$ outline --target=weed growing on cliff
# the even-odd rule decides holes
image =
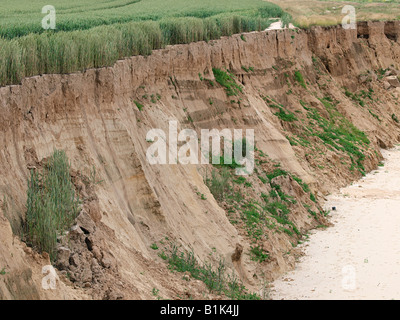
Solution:
[[[236,276],[232,275],[230,276],[226,274],[226,270],[225,261],[221,258],[216,266],[209,262],[200,263],[196,258],[194,252],[192,251],[181,250],[176,244],[171,243],[169,247],[164,248],[163,253],[163,259],[167,261],[169,265],[169,269],[176,272],[189,272],[192,277],[205,283],[210,292],[218,294],[225,294],[228,298],[238,300],[259,300],[260,298],[257,294],[248,292],[244,285],[237,280]]]
[[[279,109],[279,112],[273,113],[281,120],[287,122],[291,122],[296,121],[298,120],[296,116],[291,112],[285,109],[284,108],[282,105],[270,104],[272,105],[268,105],[272,108],[276,108]]]
[[[208,176],[208,172],[206,172],[205,181],[205,183],[216,200],[222,200],[227,193],[231,190],[231,174],[227,168],[223,168],[221,171],[213,170],[211,172],[211,176]]]
[[[328,145],[337,150],[345,152],[348,154],[352,164],[350,168],[352,171],[355,167],[364,175],[364,171],[363,160],[366,158],[362,151],[363,147],[367,146],[370,142],[365,133],[358,129],[337,110],[335,103],[328,98],[324,98],[319,100],[321,101],[329,115],[329,119],[324,118],[317,109],[309,107],[304,107],[307,111],[307,116],[310,120],[314,120],[319,130],[309,130],[304,134],[315,136],[322,140],[324,144]]]
[[[99,180],[98,177],[97,170],[95,166],[93,165],[91,169],[90,168],[89,179],[90,183],[94,185],[100,184],[104,182],[104,180]]]
[[[27,209],[25,227],[25,235],[27,243],[40,251],[49,253],[51,261],[54,262],[57,256],[56,248],[57,242],[57,237],[65,232],[73,223],[79,212],[80,204],[70,177],[70,166],[66,155],[64,151],[55,150],[47,162],[44,170],[41,174],[33,170],[31,172],[31,176],[28,182],[27,201],[26,205]]]
[[[284,233],[293,239],[299,239],[302,235],[296,225],[291,221],[290,214],[294,205],[299,205],[295,197],[285,193],[281,183],[284,181],[290,182],[290,178],[296,181],[309,196],[310,201],[316,201],[314,194],[311,193],[309,186],[296,176],[282,169],[279,163],[272,163],[274,169],[270,171],[266,171],[262,165],[269,162],[268,156],[255,147],[256,154],[260,157],[256,159],[255,177],[233,177],[230,173],[231,168],[224,166],[216,167],[212,178],[206,177],[205,181],[218,203],[225,208],[228,218],[235,227],[245,231],[246,235],[251,243],[251,248],[249,254],[252,260],[262,263],[269,260],[269,252],[263,250],[263,244],[268,238],[269,234],[268,230],[274,230],[273,232]],[[263,189],[267,188],[268,192],[257,193],[256,186]],[[253,195],[255,191],[258,195]]]
[[[142,111],[144,107],[143,104],[142,104],[139,102],[135,100],[134,102],[139,111]]]
[[[296,70],[294,74],[295,79],[302,87],[306,89],[307,87],[304,79],[303,76],[300,71]]]
[[[279,112],[275,113],[275,115],[279,117],[282,121],[290,122],[297,121],[297,117],[292,113],[287,111],[285,111],[282,107]]]
[[[261,247],[257,246],[258,247],[251,247],[250,252],[250,256],[251,260],[256,261],[261,263],[269,259],[269,257],[268,253],[264,251]]]
[[[281,176],[287,176],[288,174],[288,172],[279,168],[277,169],[276,169],[272,172],[271,173],[267,173],[266,175],[270,181],[275,178]]]
[[[248,67],[243,66],[241,67],[245,72],[249,73],[250,72],[254,72],[254,67],[250,67],[252,66]]]
[[[380,122],[382,121],[379,116],[372,112],[371,109],[368,109],[369,113],[376,119]]]
[[[303,191],[307,193],[310,192],[310,189],[307,183],[304,183],[300,178],[293,174],[290,176],[302,187]]]
[[[223,88],[224,86],[227,96],[236,96],[242,93],[242,87],[237,84],[235,80],[235,76],[230,72],[227,70],[226,72],[222,70],[216,68],[212,68],[216,82],[220,84]]]
[[[359,97],[363,95],[361,92],[361,95],[358,95],[355,93],[350,92],[346,87],[345,90],[345,95],[350,98],[354,101],[358,103],[361,107],[363,107],[365,106],[365,102]]]

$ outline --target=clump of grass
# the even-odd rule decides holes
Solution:
[[[288,172],[284,170],[277,168],[279,169],[275,169],[273,172],[269,173],[266,175],[270,181],[275,178],[279,176],[287,176],[288,174]]]
[[[306,89],[307,87],[304,79],[303,76],[300,71],[296,70],[294,74],[295,79],[300,85]]]
[[[369,109],[368,108],[369,113],[380,122],[382,121],[379,117],[379,116],[374,113]]]
[[[237,177],[239,178],[233,180],[233,182],[237,183],[238,184],[244,184],[246,182],[246,178],[242,176]]]
[[[213,163],[215,167],[224,167],[232,169],[240,168],[244,166],[237,163],[235,159],[235,150],[239,150],[239,152],[241,148],[241,157],[245,157],[247,152],[250,150],[250,145],[248,145],[247,140],[244,138],[236,141],[232,143],[232,154],[225,154],[219,157],[219,160],[216,156],[212,156],[213,160],[212,163]]]
[[[158,296],[159,292],[159,290],[155,288],[153,288],[152,291],[152,295],[156,297]]]
[[[227,96],[236,96],[242,93],[242,87],[237,84],[235,80],[235,77],[231,72],[227,71],[226,72],[222,70],[213,67],[213,71],[216,82],[220,84],[220,85],[224,87],[227,94]]]
[[[165,248],[162,253],[162,258],[168,262],[170,270],[178,272],[189,272],[192,277],[205,283],[210,292],[218,294],[225,294],[228,298],[236,300],[260,300],[260,297],[254,293],[249,293],[243,284],[233,275],[226,275],[226,268],[224,260],[220,259],[217,265],[214,266],[210,263],[200,263],[196,258],[193,251],[180,250],[177,245],[171,243],[169,248]]]
[[[266,184],[268,182],[267,179],[260,175],[258,175],[259,180],[264,184]]]
[[[135,100],[134,102],[139,111],[142,111],[144,107],[144,105],[139,102]]]
[[[275,115],[281,120],[287,122],[293,122],[298,120],[298,119],[291,111],[287,110],[281,105],[271,104],[270,107],[273,108],[279,109],[279,111],[273,114]]]
[[[250,254],[250,256],[251,260],[256,261],[261,263],[268,260],[269,258],[269,257],[268,253],[264,251],[261,247],[257,246],[258,247],[251,247]]]
[[[246,73],[247,71],[247,73],[251,71],[252,72],[254,72],[254,67],[250,67],[252,66],[248,67],[243,66],[241,67]]]
[[[293,113],[286,111],[282,108],[281,107],[280,111],[274,114],[275,115],[280,119],[283,121],[290,122],[297,121],[297,118]]]
[[[223,199],[225,195],[229,193],[231,189],[231,174],[228,169],[229,168],[221,168],[223,169],[219,172],[218,170],[213,170],[212,169],[211,174],[210,178],[206,172],[205,183],[213,195],[215,199],[219,200]]]
[[[286,138],[289,142],[291,146],[297,146],[298,144],[295,140],[295,139],[288,136],[286,136]]]
[[[57,243],[57,237],[61,235],[70,228],[78,214],[80,209],[80,203],[71,180],[70,173],[70,167],[67,156],[64,151],[55,150],[51,157],[48,160],[42,174],[32,170],[30,178],[28,182],[26,222],[24,228],[26,242],[41,252],[47,252],[50,256],[51,261],[54,262],[57,257],[56,247]]]
[[[301,178],[298,177],[293,174],[291,176],[293,179],[294,180],[302,187],[303,191],[307,193],[310,192],[310,189],[307,183],[303,182]]]
[[[358,95],[355,93],[350,92],[346,87],[345,89],[345,95],[350,98],[354,101],[358,103],[361,107],[363,107],[365,106],[365,102],[359,97],[362,96],[363,96],[363,92],[359,95]]]

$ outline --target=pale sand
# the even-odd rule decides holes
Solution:
[[[310,236],[309,241],[300,246],[305,251],[305,256],[301,258],[295,270],[272,283],[271,298],[276,299],[383,299],[400,299],[400,150],[397,146],[396,150],[382,151],[386,159],[385,166],[380,168],[353,185],[340,190],[338,194],[329,196],[325,208],[337,207],[337,211],[331,211],[330,216],[334,226],[326,229],[313,231]]]
[[[291,22],[288,27],[283,28],[281,20],[278,21],[273,23],[269,26],[270,27],[264,30],[267,31],[272,30],[276,30],[293,29],[297,29]]]

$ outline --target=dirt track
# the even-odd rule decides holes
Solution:
[[[273,283],[271,294],[272,299],[400,299],[400,174],[400,147],[394,150],[382,152],[385,157],[385,166],[369,174],[359,182],[340,190],[338,194],[329,196],[326,205],[326,209],[336,205],[337,210],[331,212],[331,221],[335,225],[323,231],[314,231],[310,236],[309,241],[302,245],[305,253],[294,271],[287,274]]]

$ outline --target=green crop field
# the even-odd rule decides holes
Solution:
[[[72,0],[68,1],[54,0],[50,2],[56,11],[56,30],[46,30],[42,29],[42,19],[46,16],[42,12],[42,7],[50,3],[40,0],[16,0],[0,4],[0,85],[17,84],[25,77],[48,73],[67,73],[95,67],[109,66],[119,59],[134,55],[148,55],[154,49],[162,48],[169,44],[188,43],[202,40],[206,41],[243,32],[263,30],[279,17],[286,24],[292,18],[277,5],[261,0],[113,0]]]

